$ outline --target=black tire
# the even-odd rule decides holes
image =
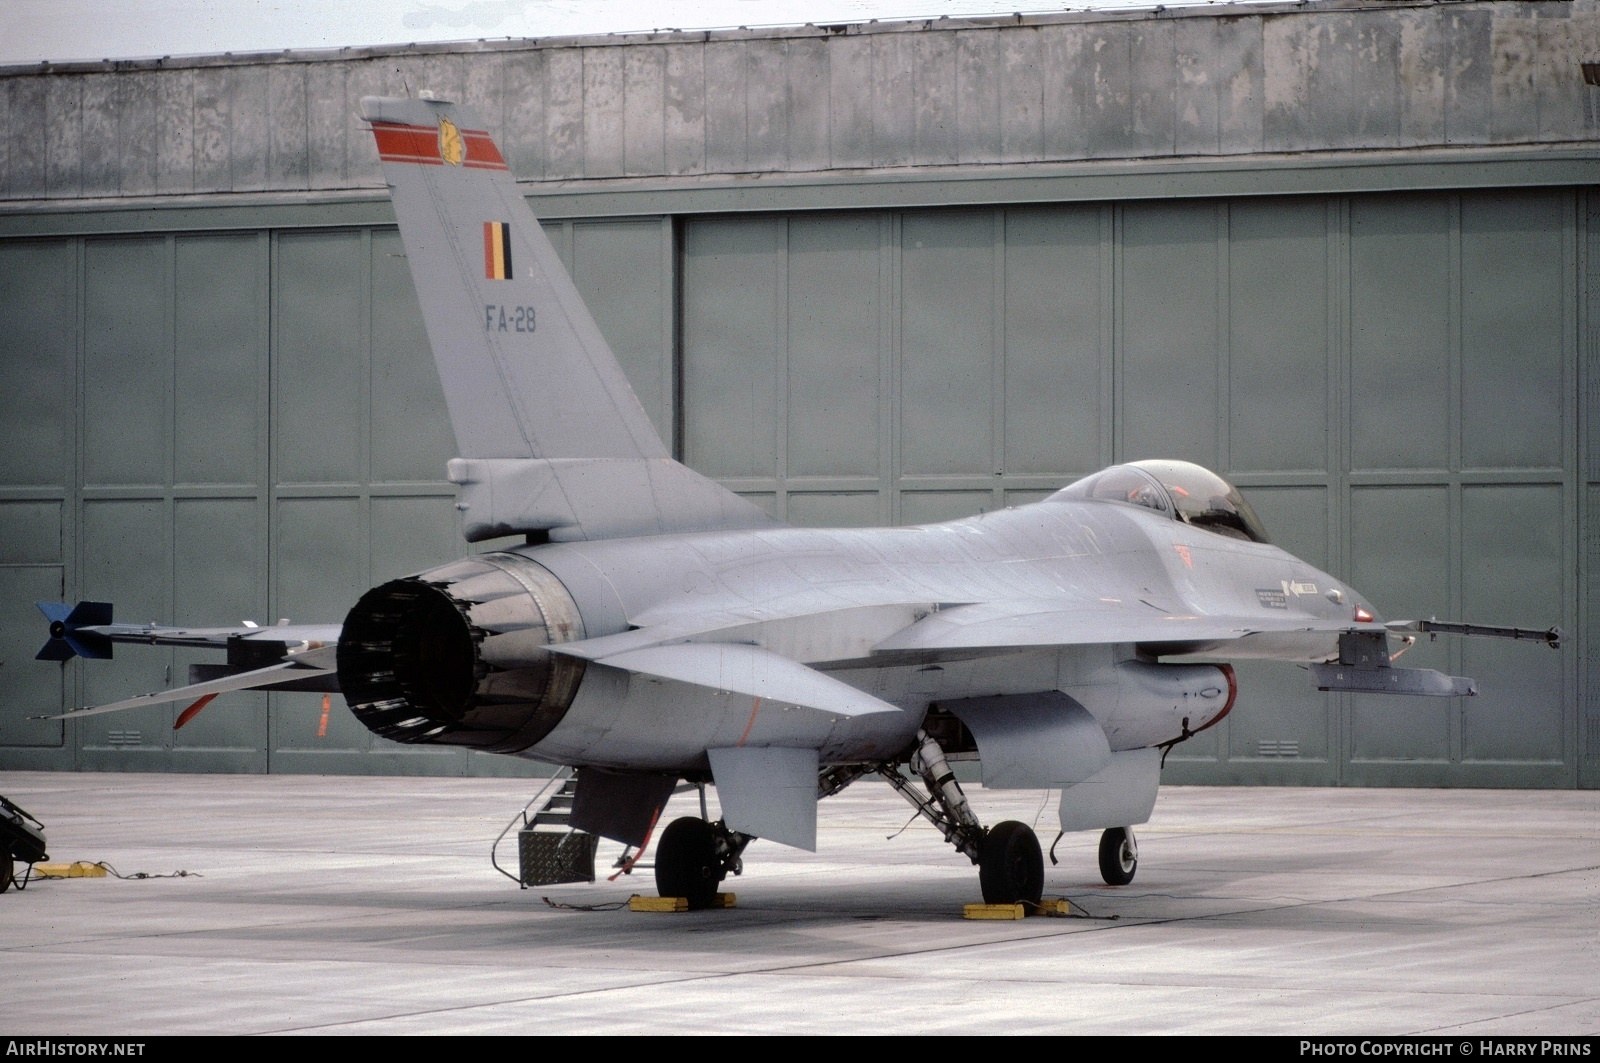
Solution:
[[[710,824],[700,818],[684,817],[672,822],[663,832],[657,847],[655,862],[655,875],[658,894],[664,897],[686,897],[690,909],[704,909],[712,904],[723,876],[721,863],[717,856],[715,834]]]
[[[14,870],[14,860],[9,851],[0,856],[0,894],[14,884],[15,877]]]
[[[1019,902],[1037,905],[1041,899],[1044,875],[1041,849],[1034,831],[1026,824],[1016,821],[1003,821],[988,831],[980,847],[979,856],[980,885],[985,904],[1013,904]]]
[[[1109,885],[1118,886],[1127,885],[1133,881],[1137,868],[1137,850],[1132,843],[1131,832],[1128,828],[1111,828],[1104,831],[1100,839],[1098,857],[1100,870],[1103,880]]]

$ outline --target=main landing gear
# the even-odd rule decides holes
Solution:
[[[946,840],[978,866],[981,891],[985,904],[1040,904],[1044,881],[1042,851],[1033,828],[1019,821],[1003,821],[986,830],[973,812],[938,742],[922,730],[908,764],[924,785],[926,792],[900,772],[900,763],[834,768],[819,778],[819,797],[835,793],[863,774],[876,771],[938,829]],[[705,819],[702,793],[702,817],[682,817],[667,825],[656,847],[655,880],[661,897],[686,897],[690,909],[710,908],[725,877],[742,873],[742,852],[754,838]],[[1105,829],[1099,843],[1099,865],[1103,881],[1116,887],[1133,881],[1138,861],[1137,844],[1131,827]]]
[[[655,861],[655,875],[658,892],[662,897],[685,897],[691,910],[709,908],[714,901],[720,884],[728,874],[739,875],[742,871],[741,853],[753,838],[730,830],[720,821],[713,823],[702,818],[683,817],[673,821],[663,832],[657,846]]]
[[[919,731],[910,766],[926,785],[926,795],[900,773],[897,765],[883,765],[877,771],[961,852],[978,865],[983,900],[988,904],[1039,904],[1043,889],[1043,859],[1037,836],[1027,824],[1008,820],[986,830],[972,811],[938,743],[924,731]]]

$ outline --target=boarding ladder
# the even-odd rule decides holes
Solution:
[[[595,881],[594,860],[599,839],[595,835],[573,828],[570,821],[577,790],[577,776],[572,768],[561,768],[550,780],[511,820],[496,839],[491,851],[491,862],[496,870],[518,882],[521,888],[579,882]],[[498,863],[497,854],[500,844],[513,828],[517,829],[519,864],[519,874],[513,875]],[[537,804],[538,812],[529,813]]]

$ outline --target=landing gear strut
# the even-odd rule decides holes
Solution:
[[[685,897],[691,911],[711,907],[720,884],[729,873],[737,875],[742,871],[741,853],[753,838],[730,830],[720,821],[713,823],[694,817],[683,817],[673,821],[663,832],[657,846],[655,861],[655,874],[658,893],[664,897]]]
[[[1040,903],[1043,887],[1043,859],[1036,835],[1028,825],[1015,821],[1005,821],[986,831],[973,812],[938,743],[924,731],[919,731],[909,767],[922,779],[928,793],[920,793],[914,783],[902,776],[896,763],[879,766],[878,773],[915,807],[920,815],[937,827],[948,842],[979,866],[981,887],[984,901],[991,904]]]

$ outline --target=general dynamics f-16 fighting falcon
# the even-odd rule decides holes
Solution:
[[[1083,478],[1040,502],[943,524],[887,529],[794,529],[674,460],[655,431],[483,125],[466,109],[440,99],[365,99],[362,108],[376,139],[460,451],[449,467],[470,543],[521,534],[526,545],[476,555],[370,589],[339,624],[195,629],[113,623],[108,604],[43,605],[52,632],[41,658],[108,657],[115,641],[225,648],[228,663],[201,670],[193,684],[59,717],[192,699],[179,725],[220,692],[249,688],[340,691],[357,717],[377,734],[400,742],[453,744],[576,768],[571,826],[591,856],[597,835],[644,848],[679,782],[716,785],[722,819],[680,818],[661,830],[654,861],[658,891],[704,908],[754,837],[814,850],[818,801],[868,774],[883,777],[976,866],[988,903],[1039,902],[1044,868],[1035,832],[1022,822],[980,823],[949,764],[977,758],[985,787],[1059,789],[1062,831],[1101,830],[1100,871],[1109,884],[1130,882],[1138,859],[1132,827],[1150,819],[1165,751],[1224,718],[1238,691],[1230,658],[1298,661],[1324,690],[1439,696],[1473,695],[1472,680],[1391,664],[1390,642],[1430,631],[1557,641],[1560,633],[1421,621],[1384,623],[1361,593],[1274,546],[1242,495],[1216,474],[1184,461],[1132,461]]]

